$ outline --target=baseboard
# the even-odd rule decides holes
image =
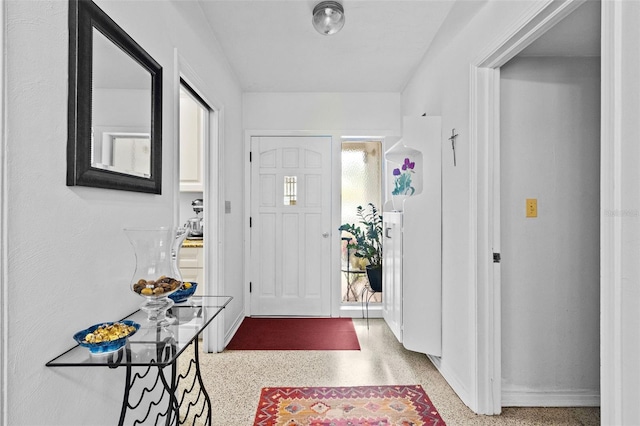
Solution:
[[[442,358],[431,355],[427,355],[428,358],[437,369],[442,376],[457,395],[466,406],[473,409],[473,408],[470,402],[470,397],[467,388],[464,386],[464,382],[446,365],[448,364],[442,362]]]
[[[349,305],[345,304],[345,305],[340,306],[339,316],[342,318],[365,318],[366,312],[365,310],[363,313],[363,309],[360,304],[354,305]],[[382,318],[382,308],[380,304],[374,305],[369,305],[369,318]]]
[[[224,343],[225,347],[227,346],[237,331],[241,324],[245,316],[244,311],[241,311],[234,321],[232,325],[229,330],[225,333]]]
[[[565,390],[536,391],[524,390],[506,390],[503,388],[501,401],[502,407],[596,407],[600,406],[600,393],[595,391]]]

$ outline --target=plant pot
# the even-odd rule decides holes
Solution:
[[[376,292],[382,292],[382,266],[375,266],[367,265],[366,270],[367,276],[371,289]]]

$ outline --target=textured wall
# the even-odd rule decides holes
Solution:
[[[474,247],[470,247],[470,181],[473,171],[469,158],[470,89],[470,65],[476,62],[481,54],[495,44],[524,14],[536,2],[532,1],[507,2],[503,1],[484,1],[474,2],[462,1],[455,4],[422,62],[402,93],[402,115],[425,114],[442,117],[442,130],[444,136],[450,135],[454,127],[458,135],[456,148],[457,166],[453,165],[451,146],[448,140],[443,140],[442,157],[442,221],[443,341],[442,356],[439,360],[439,369],[463,401],[472,408],[477,407],[477,394],[475,349],[477,340],[487,337],[476,335],[475,322],[476,304],[475,271],[474,266],[475,258]]]
[[[400,97],[398,93],[245,93],[243,106],[244,128],[250,130],[301,130],[340,131],[345,136],[356,136],[358,131],[368,131],[366,135],[383,136],[374,132],[378,131],[392,131],[395,136],[401,133]]]
[[[8,227],[8,315],[10,320],[8,338],[8,425],[91,425],[117,423],[122,396],[124,371],[107,369],[47,368],[45,363],[74,344],[72,336],[75,331],[97,322],[118,319],[134,310],[142,301],[127,288],[134,269],[134,254],[122,231],[124,227],[173,225],[176,208],[173,202],[177,188],[174,150],[174,46],[179,50],[227,108],[224,126],[229,145],[225,164],[240,158],[233,145],[241,146],[241,94],[233,76],[214,47],[215,43],[190,3],[175,6],[168,2],[100,2],[100,6],[134,38],[164,68],[163,133],[163,191],[161,196],[140,193],[66,186],[68,4],[64,1],[10,1],[6,4],[7,152],[7,209],[4,213]],[[240,258],[241,244],[230,241],[229,255]],[[239,232],[239,221],[229,216],[227,230],[231,233]],[[187,24],[184,15],[197,16]],[[224,284],[233,289],[234,282],[231,278]]]

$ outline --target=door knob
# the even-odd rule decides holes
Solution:
[[[328,238],[330,234],[327,232],[325,232],[322,234],[323,238]]]

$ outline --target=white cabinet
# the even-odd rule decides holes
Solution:
[[[383,244],[383,296],[382,301],[383,317],[398,340],[402,343],[402,308],[403,304],[402,283],[402,213],[390,212],[383,213],[383,231],[384,235]]]
[[[196,101],[192,95],[183,89],[180,90],[180,184],[180,191],[195,192],[203,192],[203,148],[206,128],[207,118],[203,107]]]
[[[403,120],[403,140],[386,152],[387,163],[396,163],[389,169],[388,188],[398,187],[399,183],[392,180],[407,169],[414,170],[409,181],[415,189],[399,206],[403,212],[393,211],[393,203],[390,199],[385,205],[383,220],[384,243],[383,248],[383,317],[399,341],[409,350],[437,356],[441,355],[442,318],[441,239],[441,142],[440,119],[435,117],[414,117]]]
[[[178,264],[183,281],[196,282],[198,286],[195,293],[197,295],[204,295],[204,274],[203,247],[182,247],[180,250],[178,260]]]

